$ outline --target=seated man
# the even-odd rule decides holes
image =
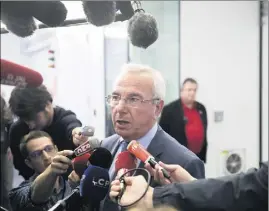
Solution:
[[[23,137],[20,146],[20,151],[25,160],[26,165],[33,169],[35,173],[30,179],[21,183],[20,186],[11,190],[9,196],[13,211],[31,210],[34,208],[42,210],[47,210],[54,205],[57,201],[62,199],[71,193],[72,190],[68,182],[63,179],[62,174],[65,174],[71,163],[70,159],[65,157],[74,153],[70,150],[59,151],[53,142],[51,137],[45,132],[41,131],[33,131]],[[69,180],[75,177],[69,177]]]
[[[86,140],[86,137],[78,135],[82,125],[73,112],[69,110],[66,110],[60,107],[54,107],[52,103],[53,101],[52,97],[45,86],[43,85],[36,88],[21,88],[17,87],[13,89],[9,102],[11,110],[19,119],[18,121],[12,124],[9,133],[10,145],[14,158],[14,166],[25,179],[29,179],[33,174],[33,170],[27,167],[21,154],[19,148],[20,141],[24,135],[28,134],[32,130],[42,130],[47,132],[52,138],[59,150],[69,149],[72,150],[77,146]]]

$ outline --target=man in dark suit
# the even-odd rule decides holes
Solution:
[[[157,120],[163,108],[165,93],[165,84],[164,80],[159,72],[147,66],[132,64],[128,64],[123,67],[122,72],[117,79],[114,88],[113,93],[107,97],[107,101],[111,108],[112,112],[112,120],[116,134],[107,138],[102,142],[102,146],[110,150],[114,158],[122,151],[126,151],[126,147],[129,142],[133,140],[139,141],[141,145],[149,151],[156,159],[172,164],[178,164],[189,171],[194,177],[203,178],[205,175],[203,162],[193,153],[185,147],[180,144],[173,138],[165,132],[162,129],[157,123]],[[103,205],[101,207],[103,211],[117,210],[117,205],[107,198],[106,198]],[[116,174],[114,162],[113,162],[110,169],[111,180],[114,180]],[[143,168],[144,166],[143,162],[138,162],[138,166]],[[157,183],[151,183],[151,186],[155,187]]]
[[[163,129],[165,131],[174,138],[181,144],[185,146],[193,152],[202,160],[206,163],[207,141],[207,124],[208,126],[207,117],[207,113],[204,105],[200,103],[195,100],[198,83],[193,78],[186,78],[183,83],[181,90],[180,99],[176,100],[165,106],[162,112],[159,124]]]

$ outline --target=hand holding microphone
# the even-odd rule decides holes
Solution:
[[[127,150],[131,153],[136,157],[146,164],[147,163],[154,169],[157,164],[157,162],[153,156],[143,148],[143,146],[139,144],[139,142],[133,140],[133,141],[130,142],[127,148]],[[170,175],[167,170],[166,170],[162,168],[161,167],[161,171],[164,177],[169,180],[170,179]]]
[[[175,182],[187,182],[195,180],[197,180],[189,174],[185,169],[178,165],[170,165],[160,162],[154,167],[156,168],[152,168],[148,163],[146,165],[145,163],[145,168],[149,171],[154,178],[155,181],[162,185],[169,184]],[[162,169],[165,169],[170,174],[170,178],[169,180],[165,178],[162,172]]]
[[[76,146],[78,146],[82,144],[88,140],[88,137],[90,137],[94,135],[94,133],[95,129],[93,127],[89,126],[84,126],[86,127],[80,127],[74,128],[72,132],[73,142]]]

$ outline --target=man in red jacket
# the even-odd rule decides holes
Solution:
[[[192,151],[202,160],[206,163],[207,141],[207,113],[204,105],[196,101],[196,94],[198,86],[197,81],[191,78],[186,78],[183,83],[181,90],[180,98],[172,102],[164,107],[159,123],[163,130],[165,131],[174,138],[181,144],[185,146]]]

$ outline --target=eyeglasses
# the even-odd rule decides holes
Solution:
[[[37,159],[41,157],[43,153],[43,151],[47,152],[48,153],[54,152],[55,151],[55,147],[52,145],[48,145],[43,148],[45,149],[39,150],[34,151],[30,153],[29,152],[29,157],[35,159]]]
[[[121,96],[117,95],[108,95],[106,98],[106,100],[109,106],[115,106],[119,104],[120,100],[124,100],[126,105],[130,106],[131,107],[137,107],[141,106],[141,104],[145,103],[149,103],[149,102],[153,103],[157,103],[156,104],[160,102],[160,99],[156,98],[151,99],[147,100],[142,100],[136,97],[125,98],[121,98]]]

